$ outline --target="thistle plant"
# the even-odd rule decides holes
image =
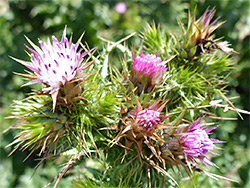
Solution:
[[[187,29],[179,22],[182,35],[178,36],[170,34],[159,27],[147,25],[141,34],[142,42],[140,48],[134,45],[132,49],[122,42],[132,40],[135,34],[132,34],[117,42],[103,40],[108,43],[97,55],[81,44],[82,35],[75,45],[71,39],[66,38],[66,27],[60,42],[54,37],[46,43],[40,41],[40,48],[27,38],[33,49],[27,46],[30,52],[30,62],[13,58],[31,71],[26,74],[19,74],[31,80],[26,85],[37,83],[43,83],[46,87],[32,94],[25,100],[15,102],[12,118],[16,118],[20,120],[14,127],[18,132],[11,146],[15,145],[13,152],[17,149],[30,149],[32,153],[40,149],[41,163],[46,160],[62,157],[64,165],[62,171],[44,187],[46,187],[55,181],[54,188],[58,185],[60,180],[70,170],[73,177],[72,187],[163,187],[170,184],[174,186],[178,185],[177,178],[170,171],[177,169],[179,173],[188,175],[191,179],[197,173],[202,173],[210,177],[230,180],[229,178],[207,172],[208,167],[218,167],[207,154],[216,154],[213,149],[218,149],[217,144],[223,142],[212,138],[212,132],[217,126],[210,127],[209,124],[214,123],[215,119],[223,119],[216,113],[215,109],[220,108],[233,111],[241,117],[240,113],[250,114],[249,112],[237,109],[226,96],[225,88],[227,84],[225,76],[232,67],[228,53],[233,52],[227,42],[217,42],[211,35],[222,23],[216,24],[219,18],[212,20],[216,9],[208,10],[196,21],[194,15],[189,17]],[[121,59],[122,69],[120,70],[111,64],[111,52],[115,49],[123,53],[124,59]],[[77,173],[71,169],[78,169]]]

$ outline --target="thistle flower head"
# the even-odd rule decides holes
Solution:
[[[139,127],[144,131],[148,132],[157,125],[160,124],[161,121],[165,119],[161,116],[159,109],[157,110],[153,108],[153,105],[148,108],[142,109],[139,105],[135,111],[135,124]]]
[[[145,92],[150,92],[150,91],[153,87],[161,82],[165,72],[167,69],[165,65],[165,62],[162,61],[161,58],[153,54],[143,54],[143,52],[140,53],[142,54],[138,57],[133,56],[131,64],[131,73],[130,80],[131,82],[142,90],[144,89]]]
[[[179,141],[183,150],[186,160],[191,159],[194,163],[196,158],[200,160],[208,167],[207,163],[214,166],[216,165],[210,161],[206,156],[205,158],[205,154],[209,153],[213,153],[214,154],[211,150],[215,148],[214,142],[215,143],[221,142],[219,141],[214,139],[210,139],[208,135],[211,130],[215,129],[215,127],[210,128],[206,128],[206,127],[199,124],[201,120],[202,119],[200,119],[191,124],[180,134]]]
[[[233,50],[224,45],[222,47],[216,43],[212,36],[211,35],[216,29],[224,23],[225,22],[218,22],[219,18],[219,17],[213,20],[213,19],[215,12],[215,8],[213,8],[210,12],[208,7],[206,10],[200,18],[196,20],[195,15],[196,17],[196,13],[195,11],[192,17],[189,13],[188,26],[186,30],[185,30],[182,23],[180,21],[179,24],[182,30],[183,37],[180,44],[181,44],[180,48],[181,56],[185,58],[191,59],[196,56],[198,56],[202,53],[208,53],[212,50],[217,49],[219,49],[227,53],[231,52]]]
[[[132,144],[135,143],[137,151],[143,158],[144,154],[142,150],[144,141],[145,143],[155,156],[160,157],[160,153],[155,152],[160,150],[155,148],[159,146],[154,146],[150,140],[159,141],[163,141],[161,136],[156,130],[167,128],[168,126],[162,123],[162,121],[169,117],[169,116],[161,112],[165,106],[166,103],[160,104],[159,105],[160,99],[159,99],[146,109],[142,107],[137,99],[137,106],[132,111],[126,112],[122,106],[121,111],[121,116],[123,116],[120,121],[120,132],[114,140],[117,142],[123,137],[125,137],[126,145],[126,152],[132,148]]]
[[[136,124],[147,132],[148,131],[156,125],[160,123],[160,112],[153,110],[145,109],[141,111],[137,114],[137,117]]]
[[[65,27],[60,43],[55,36],[52,36],[52,43],[48,40],[47,44],[39,39],[40,48],[27,38],[28,42],[30,43],[33,48],[26,46],[30,51],[30,62],[27,62],[20,60],[14,58],[15,60],[24,65],[33,72],[26,76],[33,80],[24,85],[39,83],[44,83],[47,87],[43,89],[43,92],[49,93],[52,97],[53,101],[53,108],[55,108],[57,97],[59,91],[61,86],[65,85],[66,83],[78,81],[78,79],[84,75],[79,73],[79,71],[85,69],[90,63],[83,64],[84,56],[86,56],[90,51],[83,53],[82,52],[83,49],[77,50],[79,46],[82,35],[76,44],[72,43],[71,38],[69,41],[66,35],[66,27]]]
[[[201,17],[197,20],[195,20],[195,11],[193,17],[189,17],[189,22],[187,36],[190,40],[190,43],[197,45],[198,45],[205,42],[209,39],[209,37],[219,26],[223,24],[223,22],[221,23],[216,24],[220,17],[216,18],[213,22],[211,22],[214,16],[215,12],[215,8],[213,8],[210,12],[209,9],[208,7]]]
[[[216,127],[207,128],[207,127],[200,124],[201,118],[189,125],[184,129],[175,129],[174,133],[166,134],[166,137],[164,137],[165,142],[161,147],[162,156],[170,166],[172,161],[176,166],[181,165],[186,169],[188,164],[192,163],[195,168],[198,159],[199,160],[208,167],[208,165],[217,166],[209,160],[205,155],[209,153],[217,154],[211,151],[216,148],[214,143],[220,143],[221,141],[209,138],[209,134],[212,130],[216,128]],[[180,158],[183,158],[179,156],[185,156],[185,162]],[[193,167],[190,164],[189,167]]]

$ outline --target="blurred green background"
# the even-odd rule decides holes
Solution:
[[[38,38],[45,40],[52,35],[60,37],[66,24],[68,34],[73,33],[73,41],[76,42],[80,35],[85,32],[84,40],[91,48],[96,47],[100,50],[105,43],[100,40],[98,36],[112,41],[116,41],[134,32],[138,33],[132,40],[137,45],[141,44],[137,35],[142,31],[146,24],[154,22],[171,33],[178,33],[177,16],[186,24],[188,10],[193,11],[197,5],[197,17],[201,15],[209,5],[211,9],[216,6],[216,17],[221,16],[220,21],[227,20],[215,33],[217,38],[222,37],[231,43],[233,48],[240,54],[231,56],[235,66],[232,70],[229,79],[228,96],[240,96],[240,98],[233,100],[235,107],[250,111],[250,107],[250,19],[250,0],[224,0],[218,1],[196,0],[183,1],[179,0],[137,1],[125,1],[127,8],[126,12],[122,14],[117,13],[114,8],[117,1],[92,1],[70,0],[44,1],[14,1],[0,0],[0,124],[0,133],[16,122],[6,117],[11,115],[11,101],[24,99],[32,89],[40,86],[19,87],[26,82],[19,76],[12,73],[15,72],[24,73],[24,66],[12,60],[9,56],[28,60],[24,44],[28,44],[23,35],[27,36],[38,45]],[[244,121],[238,117],[238,121],[219,121],[220,127],[215,131],[214,138],[225,141],[220,147],[224,149],[217,152],[221,155],[213,158],[213,162],[221,168],[210,167],[209,171],[215,173],[226,176],[239,181],[239,184],[225,181],[216,182],[205,176],[199,177],[200,187],[250,187],[250,149],[249,129],[250,119],[248,115],[243,115]],[[49,162],[44,164],[44,168],[40,168],[35,175],[31,178],[34,168],[38,162],[36,154],[32,154],[25,162],[24,160],[30,151],[17,151],[8,157],[9,153],[14,147],[5,147],[14,140],[15,131],[11,130],[0,136],[0,187],[6,188],[19,187],[32,188],[41,187],[50,181],[59,171],[57,165]],[[119,54],[113,54],[112,63],[119,65]],[[60,187],[68,187],[70,184],[67,178],[61,182]],[[230,113],[226,116],[237,117],[236,113]],[[185,183],[179,187],[188,187]]]

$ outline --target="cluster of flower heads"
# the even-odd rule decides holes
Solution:
[[[137,105],[134,110],[127,112],[121,107],[121,117],[124,114],[129,114],[122,118],[120,124],[119,128],[120,132],[115,139],[116,142],[119,142],[122,137],[125,137],[126,143],[126,150],[131,149],[133,143],[135,143],[137,150],[141,157],[148,158],[144,154],[142,150],[142,144],[145,143],[155,156],[160,160],[169,160],[175,162],[175,157],[184,156],[186,163],[192,163],[195,167],[198,159],[199,160],[208,167],[208,165],[217,166],[209,160],[205,155],[209,153],[217,155],[212,151],[217,148],[215,147],[214,143],[220,143],[222,142],[217,140],[209,137],[210,132],[216,128],[216,127],[207,128],[205,125],[200,124],[201,118],[192,123],[184,128],[178,128],[170,126],[163,122],[166,118],[170,117],[170,114],[161,113],[167,103],[159,104],[160,99],[147,108],[143,108],[137,100]],[[160,129],[168,132],[163,135],[159,134]],[[152,140],[163,144],[159,147],[159,145],[154,145]]]
[[[66,38],[66,27],[65,29],[60,42],[52,35],[52,45],[49,40],[45,43],[39,40],[40,48],[27,39],[34,49],[26,46],[31,52],[30,56],[31,60],[28,62],[16,59],[16,60],[24,65],[32,71],[28,76],[32,81],[26,84],[44,83],[47,87],[43,89],[44,93],[49,92],[53,100],[53,110],[60,96],[58,96],[60,89],[66,94],[72,93],[72,87],[69,87],[68,84],[78,82],[84,74],[78,72],[88,67],[91,63],[83,63],[85,57],[90,51],[82,53],[83,49],[77,50],[79,46],[81,37],[76,44]],[[139,102],[133,111],[129,112],[125,118],[122,118],[122,129],[115,139],[117,143],[122,137],[126,136],[126,147],[131,148],[132,143],[136,143],[136,147],[139,153],[143,156],[142,148],[142,144],[145,139],[148,146],[156,156],[160,156],[159,148],[155,148],[155,147],[150,140],[165,142],[163,138],[159,133],[158,130],[166,129],[170,127],[162,123],[169,115],[161,113],[166,103],[159,105],[160,100],[158,100],[147,108],[143,108]],[[130,80],[140,91],[151,92],[155,86],[159,85],[162,81],[167,69],[164,61],[155,54],[145,54],[141,51],[140,57],[136,57],[132,52],[133,56],[131,64],[131,69]],[[209,139],[208,134],[211,129],[203,130],[198,121],[191,125],[184,130],[176,135],[179,146],[186,160],[191,159],[194,163],[196,158],[202,160],[205,164],[207,163],[214,165],[203,156],[214,148],[215,140]],[[212,15],[212,11],[205,17],[206,13],[199,19],[200,24],[204,24],[208,26],[210,19],[207,18]],[[122,107],[121,111],[121,115],[125,113],[125,111]],[[78,93],[73,93],[74,98]],[[79,94],[79,86],[76,90]],[[167,148],[172,154],[171,148]],[[67,86],[66,88],[62,89],[62,86]],[[206,33],[211,31],[206,29]]]
[[[184,156],[186,163],[192,163],[196,166],[197,159],[207,166],[209,164],[215,166],[205,155],[208,153],[217,154],[211,151],[216,148],[214,143],[219,143],[220,141],[209,138],[209,132],[215,128],[207,128],[200,124],[201,118],[188,126],[184,129],[169,126],[162,122],[169,116],[165,114],[164,119],[160,118],[160,112],[166,105],[161,106],[160,111],[150,108],[152,107],[143,109],[137,101],[137,106],[133,112],[128,112],[126,117],[122,118],[122,128],[115,140],[119,141],[122,137],[126,137],[126,148],[131,148],[132,142],[134,142],[139,153],[143,156],[142,147],[143,141],[150,148],[153,154],[161,160],[162,158],[166,160],[170,159],[175,162],[175,156]],[[145,54],[141,51],[140,57],[136,57],[133,51],[132,52],[131,73],[129,79],[137,89],[139,96],[142,92],[147,93],[153,91],[156,86],[161,84],[168,68],[157,54]],[[207,52],[211,49],[206,44],[210,43],[220,50],[227,52],[233,51],[226,46],[228,46],[227,42],[223,42],[216,44],[210,37],[214,30],[219,27],[222,23],[216,24],[219,18],[216,19],[212,22],[215,11],[213,8],[209,13],[208,8],[201,17],[196,21],[195,18],[195,13],[190,20],[186,37],[187,37],[189,47],[196,47],[196,55]],[[162,129],[166,131],[167,130],[172,134],[159,134]],[[158,145],[154,145],[150,140],[158,141]],[[156,102],[152,105],[158,105],[159,101]],[[126,112],[122,109],[121,115]],[[160,142],[162,144],[159,151]]]
[[[197,158],[206,165],[209,164],[215,166],[205,155],[208,153],[217,154],[211,151],[216,148],[214,143],[219,143],[220,141],[214,139],[210,139],[208,135],[211,130],[215,129],[215,127],[211,128],[207,128],[200,124],[201,118],[188,126],[184,129],[178,129],[168,126],[162,122],[170,115],[160,113],[166,105],[159,105],[159,100],[154,103],[154,104],[147,108],[143,108],[137,100],[137,107],[126,116],[127,117],[122,118],[122,127],[120,132],[115,139],[118,142],[122,137],[126,136],[126,148],[131,149],[132,143],[135,143],[137,149],[141,156],[145,157],[142,150],[142,143],[145,142],[147,146],[151,149],[152,153],[161,160],[168,160],[171,155],[172,157],[171,161],[173,161],[175,156],[184,156],[187,163],[191,162],[196,165]],[[133,54],[131,65],[131,71],[130,80],[140,91],[148,92],[152,91],[154,87],[160,84],[163,80],[164,75],[167,70],[165,63],[160,58],[153,54],[143,54],[143,51],[138,58]],[[165,139],[162,135],[159,134],[159,130],[170,130],[172,129],[176,129],[174,132],[166,136],[169,138]],[[160,148],[154,145],[150,140],[159,141],[164,144]],[[125,110],[122,107],[121,114],[125,114]]]
[[[117,143],[125,136],[125,143],[126,152],[132,149],[134,143],[139,156],[145,159],[148,158],[144,153],[143,148],[144,143],[155,157],[161,160],[169,160],[176,164],[175,160],[181,156],[185,158],[186,163],[192,163],[196,165],[198,159],[207,166],[210,165],[217,166],[204,155],[209,153],[216,154],[211,151],[216,148],[214,144],[221,141],[209,138],[209,133],[216,127],[208,128],[200,124],[201,119],[197,120],[184,128],[180,128],[175,125],[168,125],[164,122],[170,115],[162,112],[166,107],[166,102],[160,98],[151,104],[142,106],[138,100],[133,109],[125,110],[121,104],[120,114],[121,118],[119,124],[116,129],[120,131],[115,138],[113,142]],[[42,90],[43,94],[51,95],[53,102],[53,111],[57,104],[62,104],[71,105],[74,98],[81,98],[81,90],[83,81],[83,77],[88,75],[78,72],[87,68],[92,62],[84,63],[84,58],[90,51],[82,53],[83,49],[78,50],[82,36],[76,44],[66,38],[66,27],[60,42],[53,35],[52,42],[45,43],[39,40],[40,48],[27,39],[33,48],[26,46],[30,51],[30,63],[13,58],[34,72],[24,76],[31,80],[28,84],[42,83],[46,85]],[[145,54],[141,51],[139,58],[132,52],[131,72],[128,79],[135,87],[138,92],[135,94],[148,93],[153,92],[155,87],[161,84],[168,69],[162,59],[155,54]],[[187,35],[189,45],[197,47],[196,56],[208,49],[206,43],[216,44],[208,37],[220,24],[215,25],[219,18],[210,23],[214,14],[214,8],[209,13],[207,9],[203,15],[195,22],[195,13],[189,24]],[[224,51],[229,52],[228,44],[225,41],[219,48]]]

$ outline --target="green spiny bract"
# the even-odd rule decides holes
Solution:
[[[36,150],[40,149],[40,154],[46,154],[46,156],[51,153],[57,154],[63,151],[64,145],[63,143],[66,139],[66,135],[68,131],[68,127],[73,123],[67,118],[67,116],[58,109],[54,113],[51,111],[51,107],[49,97],[45,96],[34,96],[24,101],[15,101],[14,107],[13,118],[19,119],[18,123],[14,128],[20,132],[16,136],[15,140],[10,144],[16,144],[14,151],[19,148],[23,149],[23,150],[28,148],[32,150],[30,154]]]

